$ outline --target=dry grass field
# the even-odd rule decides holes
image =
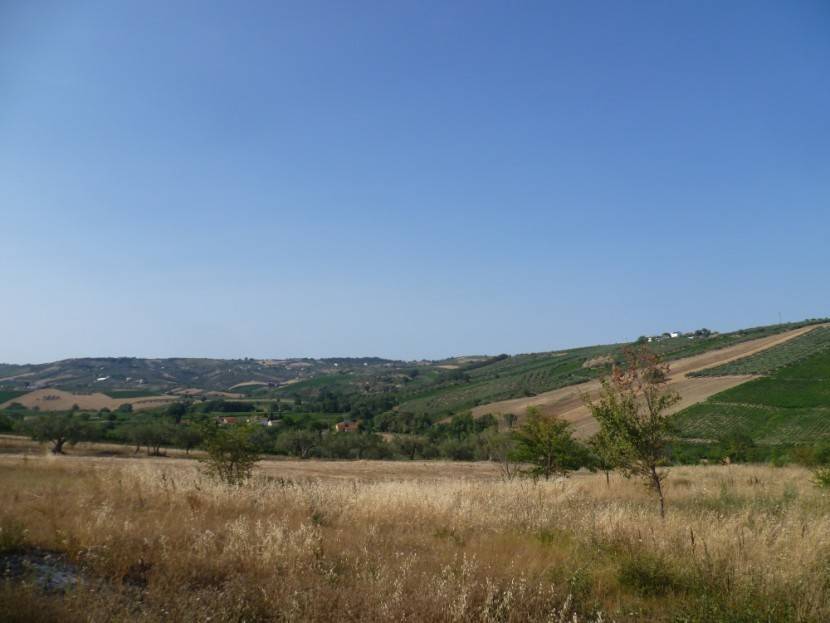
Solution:
[[[204,479],[193,460],[36,456],[10,452],[0,459],[0,558],[54,555],[71,579],[60,590],[42,591],[43,563],[24,581],[19,577],[0,585],[0,621],[809,621],[830,621],[830,501],[803,469],[742,466],[674,468],[667,482],[668,516],[664,523],[642,485],[613,475],[610,488],[602,475],[582,474],[557,482],[500,481],[490,465],[267,461],[248,486],[233,489]]]
[[[75,405],[84,410],[97,410],[105,408],[114,410],[125,404],[131,404],[134,410],[148,409],[166,405],[175,401],[174,397],[158,395],[154,396],[127,398],[114,398],[102,393],[80,394],[52,388],[35,390],[1,404],[0,408],[7,408],[13,403],[19,403],[30,409],[37,409],[44,412],[55,411],[68,411]]]

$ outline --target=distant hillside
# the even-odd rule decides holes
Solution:
[[[402,395],[400,411],[416,414],[435,413],[448,414],[475,407],[478,414],[488,412],[487,405],[510,399],[534,396],[564,387],[587,382],[609,372],[612,363],[620,359],[623,348],[631,343],[580,348],[563,351],[512,356],[486,365],[476,364],[473,368],[461,366],[455,373],[455,378],[447,382],[422,386],[414,382]],[[756,340],[823,321],[818,318],[805,321],[745,329],[727,333],[685,334],[673,338],[661,336],[644,344],[669,361],[680,359],[734,346],[752,340]]]
[[[376,358],[292,359],[282,360],[169,358],[165,359],[120,358],[89,358],[69,359],[46,364],[26,365],[0,364],[0,387],[9,390],[29,390],[50,387],[80,392],[140,391],[150,393],[164,392],[179,388],[196,388],[205,390],[224,391],[241,384],[259,384],[277,386],[335,372],[352,370],[375,371],[403,365],[399,362]]]

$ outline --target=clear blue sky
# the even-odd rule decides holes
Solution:
[[[830,314],[830,5],[827,1],[717,2],[279,2],[4,0],[0,4],[0,277],[0,361],[32,362],[91,355],[256,357],[354,355],[434,358],[465,353],[525,352],[636,338],[639,334],[705,326],[722,330]]]

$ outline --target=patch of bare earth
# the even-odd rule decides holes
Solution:
[[[711,377],[688,377],[690,373],[745,357],[778,345],[814,329],[818,325],[811,325],[786,332],[685,358],[671,362],[669,386],[680,394],[682,400],[673,408],[674,413],[720,392],[743,383],[756,377],[750,375]],[[538,407],[544,414],[552,414],[571,422],[575,435],[584,438],[593,434],[599,429],[597,424],[584,404],[584,396],[594,400],[598,395],[600,384],[598,380],[562,388],[534,396],[495,402],[475,407],[472,412],[475,418],[488,413],[497,414],[511,413],[522,417],[530,406]]]
[[[171,391],[170,393],[179,396],[202,396],[210,398],[239,398],[244,397],[244,394],[212,390],[208,390],[197,388],[178,388]]]
[[[83,410],[99,410],[105,408],[113,410],[124,404],[131,404],[134,410],[146,409],[156,407],[173,402],[175,398],[168,396],[158,396],[127,398],[113,398],[102,393],[80,394],[50,388],[46,388],[33,391],[0,404],[0,408],[5,408],[16,402],[30,409],[37,408],[41,411],[63,411],[72,409],[74,405]]]

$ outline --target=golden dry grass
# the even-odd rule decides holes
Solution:
[[[830,502],[801,469],[739,466],[675,468],[668,481],[668,519],[661,523],[654,503],[640,484],[614,476],[608,488],[602,475],[580,475],[560,482],[500,481],[488,477],[448,478],[445,463],[397,477],[343,479],[335,462],[327,476],[315,462],[279,477],[279,461],[269,462],[250,485],[235,490],[204,479],[193,461],[141,461],[19,457],[8,455],[0,463],[0,525],[7,535],[18,532],[26,546],[61,551],[84,569],[85,584],[65,595],[48,595],[10,583],[0,591],[0,620],[161,621],[825,621],[830,619]],[[381,474],[391,466],[380,462],[373,467]]]
[[[125,404],[131,404],[134,410],[140,410],[160,407],[175,401],[173,397],[160,395],[154,396],[127,398],[113,398],[105,394],[98,392],[86,394],[77,393],[51,388],[32,391],[0,404],[0,408],[6,408],[15,403],[19,403],[30,409],[37,409],[44,412],[57,411],[68,411],[76,405],[82,410],[99,410],[105,408],[114,410]]]

